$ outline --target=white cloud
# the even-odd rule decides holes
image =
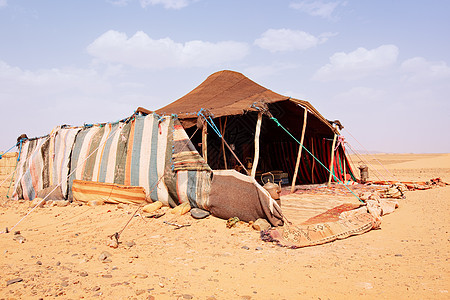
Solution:
[[[404,79],[409,82],[414,83],[426,81],[431,81],[445,79],[450,79],[450,68],[445,61],[431,62],[422,57],[415,57],[404,61],[401,65],[401,70],[406,74]]]
[[[321,43],[325,42],[333,34],[327,33],[321,35],[317,37],[306,32],[287,29],[269,29],[261,35],[261,37],[255,40],[254,44],[264,49],[274,52],[292,51],[299,50],[303,50],[314,47]]]
[[[195,40],[184,43],[177,43],[169,38],[155,40],[151,38],[145,33],[141,31],[136,32],[132,37],[128,38],[126,34],[111,30],[99,37],[87,47],[88,53],[104,62],[117,63],[144,69],[162,69],[172,67],[208,67],[242,59],[248,54],[249,50],[248,44],[231,41],[225,41],[213,43]]]
[[[359,79],[378,72],[387,68],[394,64],[397,60],[399,49],[394,45],[383,45],[370,51],[361,47],[350,53],[340,52],[333,54],[330,58],[330,63],[322,67],[314,74],[313,79],[324,81],[335,80],[350,80]]]
[[[0,89],[5,94],[9,93],[21,96],[28,97],[31,95],[35,98],[42,95],[55,95],[61,92],[73,89],[90,94],[95,94],[103,91],[110,87],[95,70],[89,69],[45,69],[33,71],[27,70],[23,70],[17,67],[13,67],[0,60]]]
[[[316,16],[324,18],[331,18],[334,11],[339,5],[344,5],[347,3],[340,1],[326,2],[320,1],[308,0],[306,1],[296,2],[290,3],[290,7],[301,11],[306,13],[312,16]]]
[[[139,0],[142,7],[144,8],[150,5],[156,5],[160,4],[162,5],[167,9],[180,9],[185,7],[189,5],[189,4],[194,1],[184,0]]]
[[[149,84],[147,76],[128,76],[122,72],[107,67],[102,69],[62,68],[31,70],[17,67],[0,60],[0,102],[3,106],[0,110],[0,118],[7,124],[15,125],[2,133],[2,149],[7,144],[14,142],[18,135],[25,132],[30,137],[47,134],[55,125],[64,124],[80,125],[86,123],[113,121],[129,116],[137,106],[146,106],[152,109],[159,107],[167,101],[167,89],[166,94],[156,91],[159,87],[155,83],[158,79],[153,78]]]
[[[8,5],[7,0],[0,0],[0,8],[5,7]]]
[[[14,127],[4,133],[6,140],[13,141],[14,137],[24,132],[31,136],[39,136],[47,133],[56,125],[64,123],[82,125],[84,120],[95,121],[94,111],[98,113],[101,109],[111,112],[114,108],[107,102],[112,99],[110,91],[114,87],[98,73],[91,69],[61,69],[55,68],[51,69],[27,70],[12,66],[0,60],[0,100],[2,104],[1,117],[9,123],[15,123]],[[19,109],[19,115],[15,112]],[[97,121],[101,121],[100,117]]]

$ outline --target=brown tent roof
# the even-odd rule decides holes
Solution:
[[[253,103],[258,102],[273,103],[288,100],[301,105],[306,108],[320,120],[328,125],[334,132],[335,130],[331,125],[309,102],[295,99],[278,94],[262,86],[251,80],[242,74],[234,71],[224,70],[215,73],[211,75],[197,87],[189,93],[170,104],[156,111],[159,115],[177,114],[179,119],[186,119],[197,118],[197,114],[202,108],[207,110],[215,117],[219,117],[229,115],[237,115],[242,114],[246,111],[257,111],[251,107]]]

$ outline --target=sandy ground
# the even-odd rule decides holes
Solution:
[[[0,234],[0,299],[31,299],[48,298],[77,299],[81,298],[122,299],[355,299],[450,299],[450,246],[449,221],[450,186],[407,193],[407,199],[400,200],[400,207],[392,214],[383,217],[381,229],[319,246],[291,250],[260,241],[259,233],[244,224],[232,229],[226,228],[226,221],[211,217],[197,221],[188,216],[175,216],[169,213],[158,219],[132,217],[136,208],[132,206],[107,205],[92,207],[73,204],[66,207],[47,207],[36,209],[15,228],[26,240],[20,244],[14,233]],[[397,180],[420,181],[438,177],[450,183],[450,154],[378,154],[369,162],[374,165],[379,159]],[[28,203],[6,202],[3,196],[0,208],[0,232],[17,223],[30,210]],[[131,217],[131,222],[120,237],[121,245],[116,250],[107,246],[108,236],[120,231]],[[191,225],[179,229],[162,221]],[[8,281],[18,278],[23,281],[7,285]],[[369,169],[371,179],[376,180],[373,170]],[[358,158],[353,157],[353,162],[358,163]]]

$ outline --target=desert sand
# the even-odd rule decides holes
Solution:
[[[409,191],[394,213],[382,217],[381,229],[322,245],[297,249],[289,249],[261,241],[260,234],[244,223],[230,229],[226,228],[226,221],[212,217],[198,221],[188,215],[178,216],[169,213],[158,219],[134,216],[136,205],[105,205],[92,207],[73,203],[65,207],[47,206],[33,210],[13,231],[21,231],[19,236],[13,232],[0,234],[0,299],[46,299],[53,298],[72,299],[89,298],[112,299],[354,299],[450,299],[450,247],[449,222],[450,186],[426,190]],[[438,177],[450,183],[450,154],[377,154],[366,158],[374,168],[369,167],[370,180],[382,180],[379,176],[405,181],[424,181]],[[10,228],[30,211],[29,202],[9,201],[2,195],[0,202],[0,231]],[[107,246],[108,236],[120,231],[131,220],[120,236],[121,245],[115,249]],[[188,226],[177,229],[164,221]],[[389,176],[377,162],[381,162],[390,171]],[[353,162],[357,165],[360,158],[352,157]]]

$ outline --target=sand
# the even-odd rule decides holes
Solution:
[[[176,216],[167,214],[159,219],[132,217],[136,207],[125,205],[81,206],[74,204],[64,207],[46,207],[36,209],[15,228],[26,240],[21,244],[14,233],[0,234],[0,298],[17,299],[61,298],[66,299],[94,298],[107,299],[350,299],[354,298],[373,299],[450,299],[450,281],[449,212],[450,186],[427,190],[407,192],[407,198],[400,201],[400,207],[393,213],[382,217],[381,229],[319,246],[291,250],[261,241],[259,233],[245,224],[230,229],[226,228],[226,221],[211,217],[197,221],[188,216]],[[450,183],[450,154],[376,154],[376,159],[382,162],[398,180],[421,181],[439,177]],[[30,209],[28,203],[8,202],[2,197],[0,209],[0,231],[17,223]],[[131,222],[120,237],[121,244],[116,250],[107,246],[108,236],[120,231],[131,218]],[[191,225],[179,229],[162,221]],[[377,180],[372,169],[369,169],[370,179]],[[18,278],[23,280],[7,285],[8,281]]]

